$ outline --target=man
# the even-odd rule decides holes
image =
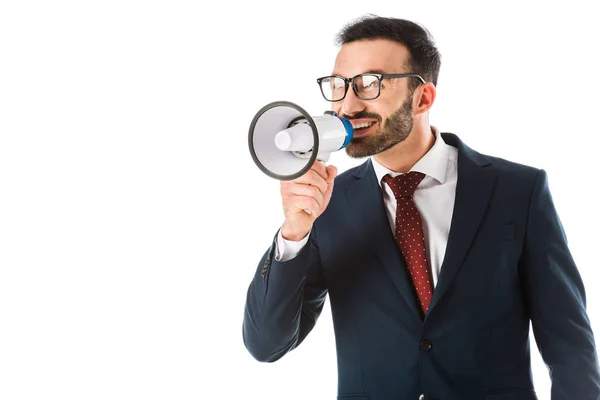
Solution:
[[[280,184],[285,219],[272,244],[263,257],[248,290],[242,335],[247,349],[257,360],[273,362],[298,346],[314,326],[329,293],[336,338],[339,399],[446,399],[536,399],[530,367],[529,330],[530,321],[542,356],[551,373],[553,400],[600,399],[600,377],[594,338],[586,311],[584,285],[572,258],[548,188],[545,171],[477,153],[452,134],[440,132],[429,124],[428,113],[435,100],[440,57],[427,30],[410,21],[367,16],[345,27],[339,35],[340,48],[332,75],[318,80],[322,93],[338,114],[351,120],[356,134],[346,150],[351,157],[370,157],[365,163],[336,177],[336,169],[317,162],[305,176]]]

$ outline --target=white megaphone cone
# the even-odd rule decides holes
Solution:
[[[303,109],[294,103],[281,101],[268,104],[257,113],[250,126],[248,142],[251,155],[255,163],[264,173],[278,180],[291,180],[299,177],[306,173],[317,159],[326,162],[332,152],[340,150],[349,144],[353,137],[354,132],[350,121],[332,112],[327,112],[320,116],[311,116]]]

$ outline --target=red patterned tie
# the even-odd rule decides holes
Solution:
[[[404,257],[406,263],[424,315],[426,314],[432,297],[433,287],[425,250],[425,243],[421,217],[416,207],[413,199],[414,191],[425,176],[422,172],[410,172],[393,178],[389,175],[384,176],[383,181],[390,186],[397,200],[396,223],[396,240]]]

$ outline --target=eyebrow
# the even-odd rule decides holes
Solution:
[[[367,73],[380,74],[385,75],[386,73],[386,72],[380,69],[369,69],[365,71],[360,74],[369,74]],[[338,73],[332,72],[331,76],[342,76],[342,75]]]
[[[380,69],[371,69],[364,72],[365,73],[371,73],[382,74],[386,74],[386,72]]]

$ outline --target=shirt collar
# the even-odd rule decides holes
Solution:
[[[435,179],[442,184],[445,182],[446,178],[447,164],[451,155],[450,150],[450,146],[444,142],[439,131],[436,127],[431,126],[432,132],[435,136],[435,141],[433,147],[409,170],[420,172]],[[372,157],[371,158],[372,164],[380,186],[384,175],[389,174],[393,177],[402,174],[390,170],[380,164]]]

